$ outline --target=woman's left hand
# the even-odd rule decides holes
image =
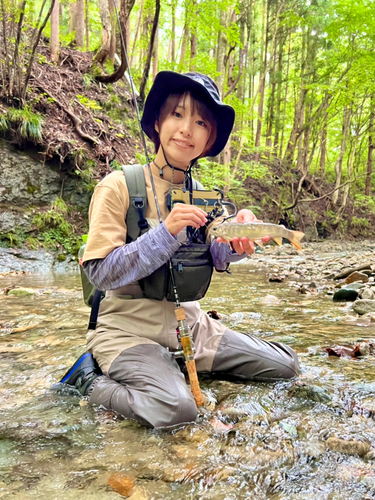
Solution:
[[[238,255],[245,253],[249,255],[253,254],[255,250],[255,246],[254,242],[245,237],[235,238],[231,241],[231,245]],[[252,211],[246,209],[242,209],[236,214],[238,215],[229,222],[243,223],[255,221],[261,223],[262,221],[258,220]],[[224,238],[218,237],[217,240],[218,243],[229,243]],[[262,238],[263,243],[267,243],[270,239],[269,235]]]

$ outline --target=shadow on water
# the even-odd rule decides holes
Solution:
[[[1,414],[0,419],[0,498],[26,500],[63,499],[114,499],[127,496],[134,499],[210,499],[215,500],[248,499],[375,499],[375,468],[373,443],[375,443],[375,381],[374,358],[370,356],[357,359],[327,357],[323,347],[334,344],[346,344],[375,337],[373,325],[360,326],[345,321],[350,305],[335,303],[323,293],[300,295],[286,283],[268,283],[264,272],[247,264],[233,267],[233,275],[215,276],[207,297],[201,301],[202,310],[216,310],[231,328],[256,334],[265,339],[283,342],[293,347],[299,354],[302,370],[299,380],[270,383],[245,383],[202,377],[202,387],[208,402],[196,423],[166,431],[145,429],[106,410],[93,407],[70,391],[49,390],[84,349],[89,310],[83,304],[79,279],[77,274],[46,276],[4,276],[0,282],[2,290],[16,285],[35,290],[31,296],[19,297],[1,294],[0,345]],[[268,293],[281,300],[272,304],[262,301]]]

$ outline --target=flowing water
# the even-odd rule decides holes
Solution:
[[[269,383],[238,383],[222,380],[202,379],[202,389],[209,403],[200,413],[196,423],[169,430],[149,430],[103,409],[93,407],[74,393],[48,390],[84,350],[88,310],[83,304],[78,274],[5,276],[0,280],[0,289],[18,286],[34,289],[33,295],[19,297],[2,294],[0,300],[0,498],[30,500],[72,499],[109,500],[128,496],[134,500],[153,499],[205,499],[220,500],[243,499],[336,499],[375,499],[375,463],[374,459],[375,427],[375,365],[373,356],[354,359],[327,356],[324,347],[335,344],[350,344],[362,339],[375,339],[374,323],[348,322],[346,317],[351,304],[336,303],[324,293],[302,295],[287,283],[268,283],[265,271],[256,263],[233,266],[233,274],[216,275],[207,296],[201,302],[202,310],[217,310],[232,329],[255,333],[264,339],[285,342],[298,351],[303,372],[298,380]],[[268,293],[278,297],[280,302],[263,300]]]

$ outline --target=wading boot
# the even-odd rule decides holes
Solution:
[[[75,387],[83,396],[87,395],[87,390],[95,379],[102,374],[102,372],[98,364],[91,353],[86,352],[78,358],[78,359],[62,378],[60,383]]]

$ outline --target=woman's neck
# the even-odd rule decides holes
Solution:
[[[151,164],[151,168],[154,175],[160,177],[169,182],[173,182],[175,184],[179,184],[184,182],[185,178],[185,173],[189,166],[190,165],[186,165],[182,170],[182,166],[178,166],[178,169],[173,167],[173,165],[170,166],[167,162],[163,153],[160,151],[161,147],[155,159]]]

